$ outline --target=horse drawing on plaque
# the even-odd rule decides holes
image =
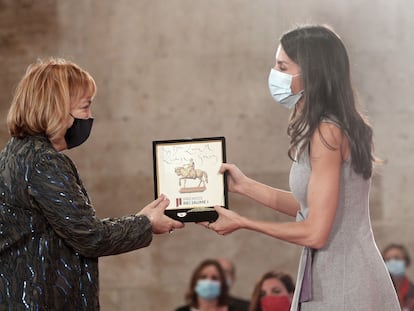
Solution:
[[[204,188],[208,182],[208,176],[206,172],[200,169],[195,169],[195,168],[180,166],[182,167],[177,167],[175,168],[175,172],[179,178],[179,185],[181,188],[181,183],[182,179],[184,181],[183,186],[183,188],[185,188],[187,179],[191,179],[193,180],[198,179],[199,181],[198,187],[199,188],[193,189],[198,191],[202,190],[206,190],[204,189],[198,189],[202,186]]]

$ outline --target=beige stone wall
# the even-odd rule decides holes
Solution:
[[[268,93],[267,76],[272,65],[279,35],[297,23],[329,23],[336,29],[347,45],[353,67],[353,76],[362,104],[374,126],[377,152],[387,163],[377,172],[371,197],[373,228],[380,248],[392,241],[406,243],[414,257],[412,192],[413,180],[413,106],[411,102],[411,80],[414,68],[409,60],[413,52],[412,36],[414,3],[406,0],[347,0],[284,1],[266,0],[170,0],[166,1],[98,0],[0,0],[0,142],[2,147],[8,138],[5,119],[13,88],[28,64],[39,57],[62,56],[80,64],[95,77],[99,90],[93,109],[96,121],[88,143],[68,153],[75,161],[92,198],[99,216],[106,217],[135,213],[153,199],[152,164],[152,141],[158,139],[213,136],[226,136],[228,161],[236,163],[249,175],[274,186],[287,188],[290,162],[286,154],[287,147],[286,126],[289,112],[275,104]],[[194,224],[187,224],[186,228],[170,235],[156,236],[148,249],[100,259],[101,310],[171,310],[181,304],[192,270],[204,258],[222,256],[229,257],[237,263],[238,277],[234,293],[249,298],[256,278],[269,269],[284,270],[295,276],[300,248],[256,233],[241,231],[225,237],[218,236]],[[230,208],[250,217],[279,221],[288,219],[246,199],[230,195]],[[414,279],[414,267],[409,274]]]

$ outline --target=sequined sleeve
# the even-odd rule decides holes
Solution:
[[[98,219],[92,206],[74,165],[70,159],[63,154],[50,152],[38,155],[31,170],[27,175],[28,191],[31,198],[31,204],[43,214],[55,232],[69,245],[76,251],[86,257],[96,257],[121,253],[148,246],[152,239],[152,231],[149,219],[144,216],[129,216],[111,219]]]

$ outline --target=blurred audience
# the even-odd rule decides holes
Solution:
[[[228,287],[225,274],[217,260],[207,259],[202,262],[197,266],[192,275],[186,297],[187,305],[177,308],[176,311],[237,311],[229,305]]]
[[[255,285],[250,306],[249,311],[289,311],[295,287],[294,282],[291,276],[285,273],[271,271],[264,274]]]
[[[409,266],[411,262],[410,256],[406,247],[400,244],[391,244],[384,248],[382,253],[385,263],[390,274],[396,290],[402,310],[403,311],[414,311],[414,285],[408,278],[406,274],[406,270]]]
[[[235,266],[233,262],[226,258],[219,258],[217,260],[221,266],[224,272],[226,277],[226,281],[229,289],[229,306],[230,306],[236,311],[248,311],[250,303],[249,301],[238,297],[232,296],[230,293],[231,288],[234,286],[236,279],[236,270]]]

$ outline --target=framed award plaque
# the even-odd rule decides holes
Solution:
[[[157,141],[153,141],[154,186],[155,198],[163,194],[171,201],[165,212],[166,215],[181,222],[193,222],[208,221],[212,222],[216,220],[218,216],[213,207],[217,205],[228,208],[227,187],[225,174],[218,173],[222,163],[226,162],[225,143],[225,137],[210,137],[206,138],[184,139]]]

